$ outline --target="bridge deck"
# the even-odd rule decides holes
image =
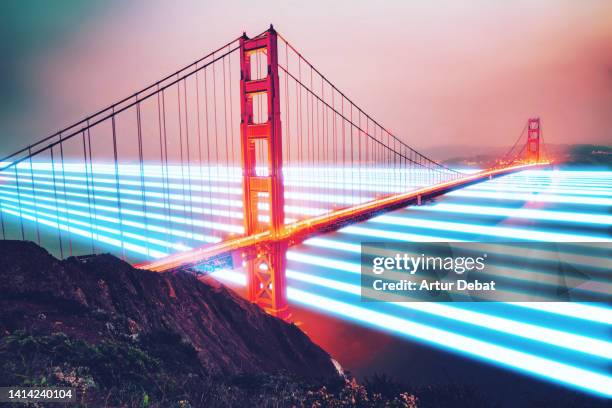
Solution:
[[[298,243],[310,236],[336,229],[348,223],[366,219],[382,212],[391,210],[459,188],[492,178],[524,170],[537,168],[547,164],[545,162],[540,164],[527,164],[483,171],[467,177],[438,184],[401,194],[394,195],[361,204],[287,225],[280,235],[273,237],[268,231],[244,237],[230,239],[217,244],[205,246],[197,249],[176,254],[149,262],[138,264],[137,267],[159,272],[163,272],[188,267],[223,255],[245,251],[274,240],[288,240],[290,245]]]

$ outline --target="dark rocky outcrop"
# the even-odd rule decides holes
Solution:
[[[111,340],[134,342],[157,333],[176,335],[195,349],[200,363],[207,372],[223,376],[243,374],[284,372],[304,378],[328,379],[339,376],[329,355],[311,341],[298,327],[270,316],[221,285],[209,285],[186,273],[161,274],[137,269],[111,255],[98,255],[85,258],[70,258],[64,261],[57,260],[32,242],[0,241],[0,335],[5,336],[18,330],[44,335],[60,332],[71,338],[95,344]]]

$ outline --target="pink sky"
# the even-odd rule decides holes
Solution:
[[[528,116],[541,115],[547,141],[554,143],[612,143],[612,1],[475,1],[459,3],[454,1],[417,2],[399,1],[327,1],[226,1],[220,2],[190,1],[178,2],[152,1],[113,5],[113,9],[87,22],[55,48],[37,56],[30,83],[40,100],[32,115],[38,119],[23,125],[32,130],[34,140],[150,83],[201,56],[245,31],[252,35],[264,30],[271,22],[333,82],[375,118],[417,149],[445,145],[508,145],[514,141]]]

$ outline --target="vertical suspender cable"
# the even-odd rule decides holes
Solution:
[[[5,240],[6,238],[5,227],[3,213],[4,212],[2,207],[3,205],[3,204],[0,200],[0,222],[2,230],[2,239]]]
[[[235,149],[235,138],[233,125],[234,121],[233,112],[233,106],[232,85],[233,79],[232,81],[231,58],[231,54],[229,54],[229,44],[228,47],[228,60],[229,92],[229,115],[230,133],[229,133],[231,148],[231,161],[228,165],[231,163],[231,169],[230,174],[233,178],[234,163],[235,164],[237,159]],[[228,205],[228,214],[230,210],[231,210]]]
[[[169,215],[166,201],[165,188],[164,150],[163,147],[163,136],[162,113],[162,107],[161,105],[162,101],[160,95],[159,86],[158,84],[157,95],[157,107],[158,119],[159,139],[160,161],[160,170],[162,185],[162,199],[164,207],[164,211],[166,219],[166,233],[167,237],[170,233]],[[166,244],[166,251],[169,252],[169,246],[170,245]],[[170,242],[167,239],[166,242]]]
[[[55,209],[56,211],[56,219],[58,220],[57,224],[58,236],[60,251],[60,258],[62,259],[64,258],[62,238],[62,234],[59,221],[59,207],[57,191],[56,176],[55,168],[54,151],[52,146],[50,149],[51,160],[52,178],[54,195],[54,199],[56,203]]]
[[[229,185],[230,185],[232,178],[230,173],[231,171],[230,166],[229,153],[228,132],[227,102],[227,94],[225,58],[224,56],[221,61],[223,72],[223,97],[224,119],[224,131],[226,143],[225,148],[225,157],[226,179],[226,185],[228,202],[227,209],[227,222],[230,222],[231,218],[231,208],[229,204],[231,198]]]
[[[291,145],[292,143],[291,138],[291,134],[289,108],[289,104],[288,75],[284,72],[285,82],[285,117],[286,135],[287,133],[285,145],[287,150],[287,162],[291,164]],[[285,57],[287,69],[288,71],[289,69],[288,47],[285,41]]]
[[[169,225],[169,235],[171,235],[173,229],[172,212],[170,194],[169,178],[168,151],[168,144],[167,131],[165,90],[161,90],[162,113],[163,135],[164,158],[163,156],[165,172],[163,183],[164,184],[165,200],[168,221]]]
[[[202,210],[202,214],[204,214],[204,203],[203,198],[204,190],[203,171],[202,142],[201,123],[200,94],[199,73],[197,70],[195,75],[196,89],[196,101],[197,119],[196,126],[197,124],[198,144],[198,156],[200,184],[200,209]]]
[[[118,211],[119,219],[121,241],[122,255],[122,259],[125,260],[125,245],[123,220],[121,200],[120,187],[120,180],[118,160],[118,152],[116,134],[116,129],[115,116],[112,116],[111,119],[112,130],[113,152],[114,165],[115,179],[116,195]]]
[[[192,193],[193,189],[192,179],[190,146],[189,137],[188,105],[187,96],[187,84],[186,79],[183,80],[184,100],[184,107],[185,127],[186,147],[187,159],[187,163],[188,183],[187,188],[189,192],[190,209],[191,231],[191,239],[194,240],[194,227],[193,204],[193,197]]]
[[[139,170],[141,194],[142,208],[144,216],[145,233],[145,237],[147,237],[147,244],[146,248],[147,252],[147,255],[150,259],[150,241],[148,237],[149,233],[149,229],[147,209],[146,198],[146,190],[144,174],[144,154],[143,149],[142,128],[141,105],[139,102],[136,106],[137,120],[137,134],[138,150]]]
[[[218,182],[221,176],[219,170],[220,163],[219,160],[219,148],[217,118],[217,104],[216,81],[216,70],[215,68],[216,64],[212,64],[212,68],[213,70],[212,74],[213,88],[213,105],[214,127],[215,149],[215,180],[217,180],[217,186],[222,185]],[[215,55],[213,52],[213,60],[215,59]],[[230,198],[226,196],[228,199]]]
[[[210,151],[211,141],[209,133],[209,115],[208,102],[207,71],[205,67],[204,72],[205,111],[206,123],[206,144],[207,156],[208,178],[208,185],[209,207],[209,213],[210,221],[214,223],[215,219],[213,213],[212,185],[212,174],[211,155]],[[216,234],[215,230],[213,230],[213,234]]]
[[[94,218],[97,222],[98,217],[97,216],[97,208],[95,190],[96,190],[95,183],[95,175],[93,169],[93,160],[91,144],[91,136],[90,132],[89,119],[87,122],[87,141],[89,157],[89,170],[91,177],[91,191],[93,207]],[[96,240],[98,237],[97,232],[96,234]]]
[[[25,234],[23,222],[23,216],[21,202],[21,198],[18,172],[17,169],[18,165],[15,165],[14,168],[15,179],[16,183],[17,195],[18,204],[19,208],[19,212],[20,224],[22,240],[25,240]]]
[[[61,170],[61,175],[63,183],[64,204],[65,214],[66,214],[68,209],[67,206],[67,201],[66,180],[64,160],[63,141],[60,134],[59,143],[60,150]],[[72,256],[72,250],[73,252],[72,243],[72,232],[69,223],[67,223],[68,234],[69,250],[69,256]]]
[[[95,251],[95,245],[94,232],[93,234],[95,224],[93,219],[92,212],[90,192],[90,186],[88,166],[87,150],[85,134],[85,131],[81,132],[82,139],[83,153],[84,165],[87,196],[88,210],[89,220],[91,227],[91,245],[92,255]],[[56,203],[56,209],[57,207],[57,201]],[[96,221],[97,224],[97,218]]]
[[[180,95],[180,82],[177,82],[177,98],[178,114],[179,136],[179,153],[180,163],[181,185],[182,196],[183,210],[183,217],[187,211],[186,203],[185,184],[184,171],[183,150],[182,127],[182,115]],[[178,75],[177,78],[178,81]]]
[[[39,210],[37,201],[36,192],[36,188],[34,178],[31,147],[28,147],[29,165],[30,169],[31,187],[33,200],[35,211],[34,216],[35,214],[35,221],[37,240],[39,247],[41,243],[40,238],[40,232],[38,214]]]

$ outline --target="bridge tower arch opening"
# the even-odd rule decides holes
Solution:
[[[276,31],[271,25],[269,30],[251,39],[244,34],[240,40],[240,65],[241,69],[240,90],[241,120],[241,154],[243,175],[244,223],[244,233],[248,236],[269,230],[273,239],[266,244],[262,244],[250,253],[246,253],[245,264],[247,271],[247,293],[250,301],[257,304],[269,313],[284,319],[290,318],[286,295],[285,272],[287,243],[282,240],[276,240],[284,226],[284,191],[282,167],[282,135],[280,117],[280,102],[277,37]],[[254,101],[258,97],[266,108],[266,121],[254,116]],[[261,202],[268,203],[269,222],[263,222],[260,213]],[[262,60],[266,61],[266,69],[263,75],[257,76],[257,70],[253,65]]]

